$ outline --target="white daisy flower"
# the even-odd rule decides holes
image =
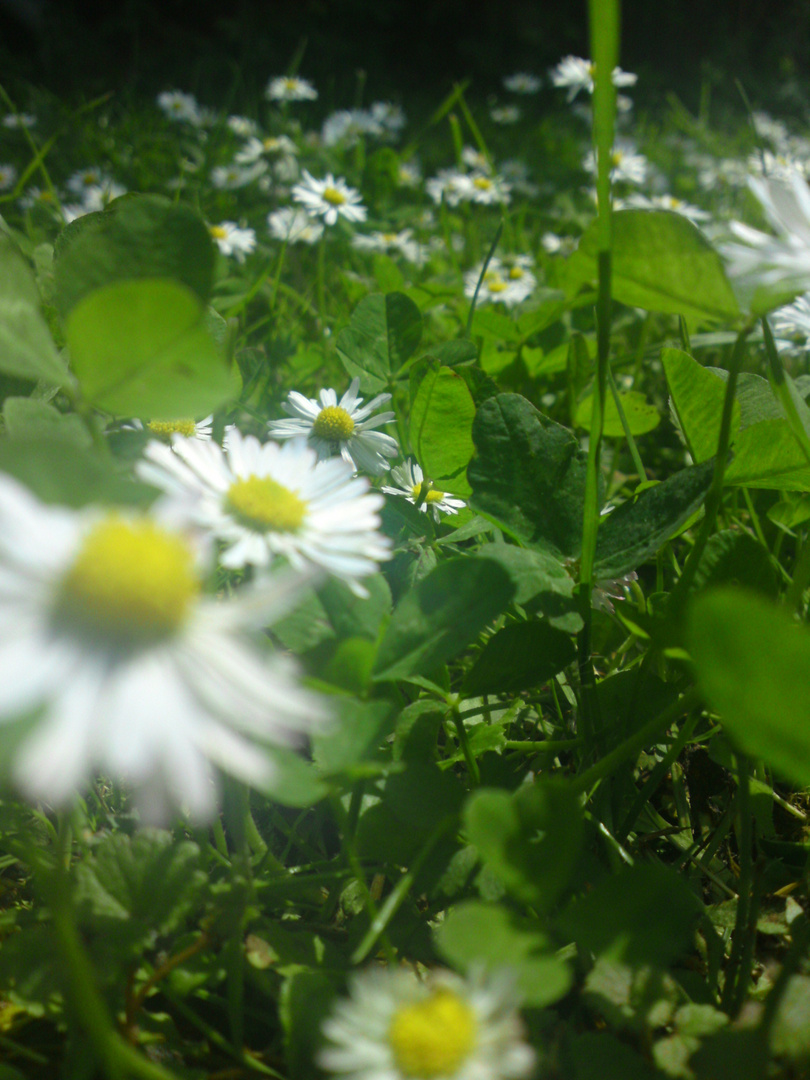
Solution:
[[[265,97],[270,100],[277,101],[294,101],[315,100],[318,96],[317,91],[311,82],[296,76],[272,77],[266,86]]]
[[[541,245],[547,254],[560,254],[564,256],[568,256],[576,249],[577,243],[576,238],[569,236],[561,236],[550,231],[544,233],[541,237]]]
[[[35,126],[37,122],[36,116],[31,113],[13,113],[6,115],[3,119],[3,126],[9,129],[29,128]]]
[[[209,233],[216,243],[221,253],[226,256],[234,256],[237,262],[243,263],[247,254],[252,253],[256,245],[256,234],[252,228],[241,228],[231,221],[226,221],[214,226],[209,226]]]
[[[10,764],[13,781],[27,797],[61,806],[87,785],[96,771],[124,779],[132,788],[145,819],[166,822],[175,806],[185,807],[195,819],[211,818],[218,803],[211,765],[255,786],[270,782],[274,768],[257,744],[291,744],[326,718],[322,703],[295,683],[290,662],[280,657],[267,657],[242,639],[242,631],[268,625],[289,608],[299,588],[298,578],[270,579],[260,588],[224,603],[201,595],[201,582],[206,569],[205,549],[155,516],[89,507],[79,511],[43,504],[13,479],[0,475],[0,721],[10,722],[30,715],[30,730],[23,735]]]
[[[485,976],[480,973],[466,979],[448,971],[435,970],[422,982],[408,969],[370,968],[349,978],[349,997],[338,999],[321,1028],[328,1044],[318,1053],[317,1062],[324,1070],[356,1080],[518,1080],[531,1074],[535,1060],[534,1052],[526,1042],[512,981],[506,972]]]
[[[268,227],[272,237],[283,242],[315,244],[323,235],[324,227],[321,223],[315,220],[305,211],[297,207],[284,207],[269,214],[267,220]]]
[[[103,210],[115,199],[127,193],[127,188],[113,180],[109,179],[102,184],[85,188],[82,194],[82,204],[87,212],[95,212]]]
[[[792,174],[797,173],[803,177],[807,178],[807,167],[804,161],[784,152],[774,153],[770,150],[766,149],[750,154],[747,162],[748,168],[753,175],[766,177],[789,182]]]
[[[471,146],[464,146],[462,150],[461,158],[464,165],[475,172],[489,174],[492,172],[492,166],[490,161],[486,155],[480,150]]]
[[[503,178],[497,175],[488,175],[484,173],[477,173],[465,178],[465,182],[461,186],[461,200],[485,205],[508,204],[511,200],[511,187]]]
[[[403,464],[392,468],[391,478],[397,486],[382,486],[383,493],[405,497],[409,502],[416,505],[421,495],[424,481],[424,474],[419,464],[408,459]],[[429,508],[435,520],[439,522],[441,513],[455,514],[467,505],[464,501],[447,494],[430,486],[426,496],[420,505],[420,510],[427,512]]]
[[[251,164],[265,156],[270,157],[288,157],[298,155],[298,149],[295,143],[285,134],[277,137],[269,136],[261,138],[254,136],[249,138],[241,150],[236,153],[234,160],[239,164]]]
[[[352,146],[361,135],[369,135],[379,137],[387,133],[381,121],[376,118],[370,110],[358,109],[336,111],[325,119],[321,131],[321,139],[325,147],[331,147],[343,143],[347,146]]]
[[[413,229],[405,229],[395,233],[375,231],[367,235],[355,234],[352,238],[351,245],[359,250],[376,253],[391,253],[400,254],[408,261],[416,264],[421,262],[421,250],[419,245],[413,237]]]
[[[810,293],[796,298],[791,304],[787,305],[772,313],[769,317],[770,322],[777,346],[782,351],[801,354],[807,351],[810,340]]]
[[[71,175],[66,182],[66,186],[69,191],[76,195],[83,196],[84,192],[89,188],[101,186],[110,180],[109,176],[99,167],[91,166],[84,169],[78,170]]]
[[[644,182],[647,174],[648,163],[646,157],[638,153],[632,143],[626,141],[615,144],[611,154],[611,169],[610,178],[613,183],[621,181],[634,184],[640,184]],[[597,163],[595,151],[589,150],[583,162],[583,169],[595,175],[597,172]]]
[[[594,85],[593,78],[595,69],[593,64],[587,59],[570,55],[563,58],[549,73],[553,85],[558,88],[564,88],[568,89],[567,100],[570,104],[581,90],[585,90],[589,93],[593,92]],[[615,87],[622,87],[635,85],[638,77],[634,74],[625,72],[617,66],[612,73],[612,82]]]
[[[276,556],[284,556],[296,570],[314,566],[345,580],[358,595],[368,595],[356,580],[377,571],[379,562],[390,557],[390,542],[378,530],[382,496],[369,492],[368,480],[353,476],[353,467],[341,458],[319,461],[316,451],[302,437],[281,445],[260,442],[232,427],[228,432],[224,451],[214,442],[203,443],[175,435],[170,448],[159,442],[149,443],[135,470],[142,479],[168,493],[161,506],[200,526],[225,545],[219,561],[231,570],[249,565],[267,568]]]
[[[41,206],[57,211],[57,200],[59,200],[59,193],[34,185],[27,188],[23,195],[19,198],[19,205],[24,209],[31,209],[35,206]]]
[[[397,180],[400,186],[405,187],[416,187],[422,182],[422,173],[418,162],[412,159],[410,161],[400,162],[398,168]]]
[[[477,303],[499,302],[510,308],[524,301],[535,290],[537,283],[536,278],[529,268],[531,260],[524,257],[516,257],[507,263],[495,258],[490,261],[479,290]],[[483,267],[483,262],[464,274],[464,295],[472,300]]]
[[[243,137],[247,137],[254,136],[258,130],[258,126],[254,120],[240,115],[232,115],[228,117],[226,122],[228,129],[238,136]]]
[[[241,166],[235,163],[225,166],[216,166],[211,171],[210,177],[212,185],[216,188],[224,190],[235,190],[248,185],[266,171],[267,166],[264,161],[258,161],[250,166]]]
[[[211,414],[199,421],[188,418],[179,418],[168,420],[151,420],[144,425],[143,421],[137,418],[121,425],[121,430],[147,431],[156,438],[170,444],[173,436],[177,435],[192,439],[210,440],[212,436],[213,420],[213,414]]]
[[[315,179],[308,171],[304,169],[302,181],[293,187],[291,194],[294,201],[301,203],[309,214],[315,217],[321,216],[327,226],[334,225],[341,216],[352,222],[360,222],[366,219],[367,212],[361,201],[361,197],[358,190],[348,187],[343,179],[337,179],[329,172],[323,181]]]
[[[157,104],[170,119],[189,122],[196,125],[200,120],[200,107],[196,99],[193,95],[175,91],[165,91],[158,95]]]
[[[641,193],[634,192],[627,196],[623,203],[627,208],[665,210],[678,213],[697,224],[711,220],[711,215],[705,211],[669,194],[647,196]]]
[[[370,107],[369,112],[374,122],[382,128],[384,134],[390,137],[396,137],[406,125],[406,115],[399,105],[387,102],[374,102]]]
[[[439,170],[435,177],[428,179],[425,184],[426,191],[435,204],[439,205],[443,199],[448,206],[456,206],[462,199],[469,185],[468,175],[456,168],[446,168]]]
[[[533,74],[524,72],[520,72],[503,78],[503,83],[504,87],[511,92],[528,95],[537,93],[540,89],[542,85],[542,80],[537,76]]]
[[[14,187],[18,177],[17,169],[12,164],[0,164],[0,191],[8,190]]]
[[[504,125],[508,125],[516,123],[521,119],[521,110],[515,105],[507,105],[503,106],[490,108],[490,117],[493,122]]]
[[[305,435],[322,460],[338,454],[357,471],[380,475],[390,467],[388,459],[398,455],[399,448],[395,438],[374,429],[393,420],[395,413],[388,411],[372,417],[374,410],[392,398],[389,393],[380,394],[364,405],[358,396],[359,378],[354,378],[339,403],[334,389],[324,389],[319,392],[318,400],[310,399],[295,391],[291,391],[282,406],[291,418],[268,422],[268,429],[271,436],[280,440]]]

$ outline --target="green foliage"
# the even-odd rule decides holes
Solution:
[[[420,312],[411,299],[401,292],[393,292],[386,295],[376,294],[365,297],[356,307],[347,326],[338,334],[335,345],[338,354],[348,374],[359,378],[362,392],[375,393],[386,388],[416,350],[422,335],[422,321]]]
[[[52,385],[63,385],[68,379],[66,367],[58,353],[41,310],[41,299],[32,273],[24,259],[8,236],[0,234],[0,372],[25,379],[40,379]]]
[[[410,421],[410,441],[426,477],[435,480],[452,476],[467,466],[474,450],[471,432],[476,409],[465,381],[449,367],[432,364],[422,377],[411,408]]]

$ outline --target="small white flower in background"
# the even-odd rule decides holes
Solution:
[[[30,715],[30,727],[15,750],[11,766],[13,780],[26,797],[64,806],[100,772],[127,781],[146,820],[168,822],[174,807],[185,807],[195,819],[211,819],[218,803],[212,765],[248,783],[265,786],[273,777],[273,766],[259,744],[294,744],[326,719],[323,703],[296,683],[291,662],[252,647],[242,633],[269,625],[293,605],[302,579],[279,577],[224,603],[202,596],[201,583],[210,566],[209,550],[156,516],[90,507],[80,510],[44,505],[13,479],[0,475],[0,720],[7,723]]]
[[[517,123],[521,117],[521,111],[516,105],[506,105],[504,106],[490,108],[490,117],[494,123],[505,125]]]
[[[211,171],[210,177],[212,185],[216,188],[224,190],[235,190],[246,186],[262,175],[268,169],[265,161],[258,161],[250,166],[241,166],[235,163],[227,166],[216,166]]]
[[[402,255],[407,261],[416,264],[422,262],[422,253],[419,245],[413,238],[413,230],[405,229],[395,233],[375,231],[367,235],[355,234],[352,238],[352,246],[359,250],[378,253],[387,253],[391,252]]]
[[[24,209],[31,209],[35,206],[40,206],[48,208],[56,212],[57,208],[57,201],[60,197],[58,192],[53,192],[48,189],[42,189],[37,186],[30,186],[19,199],[19,205]]]
[[[66,180],[66,187],[72,193],[81,196],[90,188],[101,187],[111,182],[111,177],[98,167],[90,166],[90,167],[76,171]]]
[[[628,208],[641,209],[666,210],[680,214],[696,224],[711,220],[711,214],[669,194],[647,196],[641,193],[631,193],[624,201],[624,206]]]
[[[382,128],[382,133],[392,138],[400,134],[407,122],[405,114],[400,106],[391,102],[376,102],[371,105],[369,110],[372,120]]]
[[[611,155],[611,182],[617,182],[622,181],[634,184],[642,184],[646,178],[648,165],[647,159],[636,151],[634,144],[627,142],[622,142],[614,145]],[[596,155],[593,150],[589,150],[583,162],[583,169],[595,175],[597,171]]]
[[[291,138],[285,135],[275,137],[269,136],[261,138],[254,136],[250,137],[240,151],[236,153],[234,160],[239,164],[251,164],[265,156],[274,158],[294,156],[298,154],[298,148]]]
[[[507,261],[494,258],[489,263],[478,293],[477,303],[499,302],[510,308],[522,302],[535,290],[537,281],[530,269],[532,263],[530,257],[518,256]],[[464,275],[464,295],[470,299],[475,295],[475,291],[483,266],[482,262]]]
[[[228,117],[226,123],[228,128],[235,134],[241,137],[248,137],[257,134],[258,130],[258,126],[254,120],[238,115],[233,115]]]
[[[324,233],[324,226],[313,218],[302,209],[295,207],[284,207],[269,214],[267,220],[269,230],[272,237],[283,242],[294,243],[300,242],[310,244],[316,243]]]
[[[492,165],[488,157],[482,151],[471,146],[464,146],[462,150],[461,158],[464,165],[468,168],[478,173],[491,174],[493,170]]]
[[[795,173],[807,178],[807,166],[802,160],[784,153],[775,153],[766,149],[763,151],[750,154],[747,163],[749,171],[754,175],[785,181],[790,181],[791,176]]]
[[[170,119],[187,122],[197,125],[200,121],[200,107],[196,99],[193,95],[177,91],[165,91],[157,96],[157,104]]]
[[[268,431],[273,438],[282,439],[306,436],[322,460],[338,454],[356,470],[379,476],[391,466],[387,459],[398,456],[399,448],[395,438],[374,429],[393,420],[395,414],[389,410],[372,417],[374,410],[392,398],[389,393],[379,394],[364,406],[358,396],[359,378],[354,378],[340,402],[334,389],[321,389],[317,400],[307,398],[295,391],[291,391],[282,407],[291,419],[284,419],[268,422]]]
[[[340,457],[319,462],[317,452],[301,437],[281,445],[259,441],[232,428],[228,432],[224,451],[214,442],[203,443],[175,435],[171,448],[159,442],[149,443],[135,470],[142,479],[168,493],[159,507],[204,529],[225,545],[219,561],[230,569],[247,566],[268,567],[276,556],[284,556],[296,570],[315,566],[346,581],[357,595],[368,595],[357,580],[378,570],[378,563],[390,557],[390,541],[379,532],[381,495],[369,492],[368,480],[353,475],[353,467]]]
[[[761,285],[767,287],[782,285],[804,291],[810,284],[810,188],[805,180],[796,173],[788,181],[749,178],[750,189],[759,202],[776,235],[770,235],[737,221],[729,222],[729,228],[738,242],[731,241],[719,244],[718,249],[727,262],[728,274],[736,280],[743,292]]]
[[[501,177],[494,174],[477,173],[466,177],[464,183],[461,184],[461,200],[485,205],[508,204],[511,200],[511,186]]]
[[[563,58],[549,73],[553,85],[558,88],[564,88],[568,89],[567,100],[570,104],[581,90],[585,90],[589,93],[593,92],[594,65],[586,59],[570,55]],[[625,72],[617,66],[612,73],[612,82],[615,87],[623,87],[635,85],[638,77],[634,74]]]
[[[410,161],[400,162],[398,170],[398,182],[400,186],[408,188],[416,187],[422,182],[422,173],[418,162],[412,159]]]
[[[145,425],[141,419],[134,419],[121,425],[121,430],[147,431],[152,435],[166,443],[170,443],[173,436],[177,435],[189,438],[205,440],[210,440],[212,436],[213,420],[213,414],[211,414],[197,422],[191,418],[178,418],[167,420],[150,420]]]
[[[775,147],[780,148],[785,146],[789,138],[789,130],[783,121],[775,119],[767,112],[760,110],[755,110],[750,116],[758,136],[771,142]]]
[[[541,245],[548,254],[560,254],[564,256],[568,256],[576,249],[577,243],[576,238],[569,236],[560,236],[550,231],[545,233],[541,237]]]
[[[12,164],[0,164],[0,191],[8,190],[14,187],[18,175],[17,170]]]
[[[227,221],[209,227],[209,233],[216,243],[221,253],[226,256],[234,256],[238,263],[243,263],[247,254],[253,253],[256,243],[256,234],[252,228],[241,228],[233,222]]]
[[[810,293],[796,298],[792,303],[781,308],[770,315],[769,320],[777,346],[782,351],[798,354],[806,352],[810,346]]]
[[[324,146],[331,147],[342,143],[348,147],[353,145],[361,135],[383,136],[385,129],[380,121],[376,119],[369,110],[359,109],[340,110],[327,117],[322,126],[321,137]]]
[[[361,201],[361,196],[357,190],[346,185],[345,181],[336,178],[329,172],[323,181],[316,179],[305,169],[302,181],[293,188],[291,193],[293,200],[302,204],[308,213],[314,217],[321,216],[327,226],[334,225],[341,216],[352,222],[360,222],[366,219],[367,212]]]
[[[296,76],[282,76],[269,79],[264,96],[271,101],[294,101],[315,100],[318,96],[317,91],[311,82]]]
[[[119,183],[113,180],[108,179],[102,184],[84,188],[82,204],[87,212],[95,212],[103,210],[115,199],[127,193],[127,189]]]
[[[2,122],[4,127],[11,129],[29,128],[35,126],[37,122],[36,116],[31,113],[13,113],[5,116]]]
[[[500,171],[505,181],[510,184],[513,191],[530,198],[536,197],[540,192],[539,186],[531,180],[529,170],[525,162],[518,159],[508,159],[501,164]]]
[[[520,72],[503,78],[503,86],[508,90],[514,93],[529,95],[537,93],[542,86],[542,82],[541,78],[533,74],[524,72]]]
[[[404,497],[415,506],[421,496],[424,479],[423,471],[418,464],[408,459],[400,465],[392,468],[390,475],[395,486],[382,486],[383,493]],[[441,513],[455,514],[467,505],[464,501],[431,487],[419,508],[424,512],[430,510],[435,520],[439,522]]]
[[[357,1080],[520,1080],[533,1072],[535,1054],[526,1041],[518,1009],[519,1001],[509,973],[475,974],[465,979],[449,971],[433,970],[423,981],[407,969],[370,968],[349,978],[349,996],[338,999],[321,1027],[328,1044],[317,1054],[317,1063],[327,1071]]]
[[[469,179],[467,174],[456,168],[446,168],[438,171],[435,177],[429,178],[425,183],[425,188],[427,193],[437,206],[443,201],[450,206],[455,206],[459,204],[469,184]]]

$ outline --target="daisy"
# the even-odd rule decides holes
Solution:
[[[321,216],[327,226],[334,225],[341,216],[352,222],[365,221],[367,212],[361,201],[361,197],[358,191],[347,186],[342,179],[337,179],[329,172],[324,180],[317,180],[305,169],[302,182],[294,186],[291,193],[293,200],[302,204],[308,213],[314,217]]]
[[[407,122],[405,114],[401,107],[391,102],[374,102],[370,107],[369,112],[374,122],[381,127],[384,134],[392,138],[400,134]]]
[[[646,178],[648,163],[646,157],[638,153],[631,142],[623,142],[615,145],[611,154],[611,170],[610,177],[612,182],[623,182],[635,184],[642,184]],[[590,149],[583,162],[583,168],[594,175],[597,171],[597,164],[595,152]]]
[[[490,116],[493,122],[504,125],[517,123],[521,117],[521,111],[516,105],[507,105],[505,106],[490,108]]]
[[[102,186],[106,183],[111,182],[109,176],[97,167],[92,166],[73,173],[66,182],[67,189],[74,194],[83,196],[84,192],[89,188]]]
[[[226,124],[229,130],[238,136],[243,137],[248,137],[256,135],[258,130],[258,126],[254,120],[240,115],[232,115],[227,118]]]
[[[328,1044],[318,1053],[317,1062],[324,1070],[356,1080],[516,1080],[532,1073],[536,1055],[526,1042],[511,979],[505,974],[475,975],[467,980],[449,971],[433,970],[423,982],[407,969],[370,968],[349,978],[349,997],[338,1000],[321,1027]]]
[[[196,125],[200,118],[200,107],[196,99],[193,95],[175,91],[165,91],[158,95],[157,104],[170,119],[189,122]]]
[[[3,119],[3,126],[9,129],[29,128],[35,126],[37,122],[35,115],[31,113],[13,113],[6,115]]]
[[[265,88],[265,97],[270,100],[277,101],[294,101],[315,100],[318,96],[317,91],[311,82],[296,76],[272,77]]]
[[[807,350],[810,339],[810,294],[798,297],[789,305],[783,307],[776,311],[769,317],[776,343],[780,350],[800,354]]]
[[[363,471],[379,476],[391,466],[386,459],[397,456],[400,447],[392,437],[374,429],[393,420],[395,413],[388,411],[372,417],[372,412],[391,398],[389,392],[378,395],[365,405],[358,396],[359,378],[355,377],[339,402],[334,389],[324,389],[319,392],[318,401],[307,398],[295,391],[291,391],[282,406],[291,418],[268,422],[269,433],[275,438],[284,439],[305,435],[322,460],[338,454],[357,471]]]
[[[18,173],[16,168],[10,164],[0,164],[0,191],[12,189],[16,182]]]
[[[386,132],[382,125],[369,110],[353,109],[351,110],[340,110],[327,117],[323,124],[321,131],[321,140],[325,146],[330,147],[343,143],[347,146],[353,146],[361,135],[381,136]]]
[[[480,173],[466,177],[466,183],[462,186],[461,193],[462,200],[485,205],[508,204],[511,200],[511,189],[509,184],[499,176]]]
[[[480,150],[470,146],[463,146],[461,157],[464,165],[478,173],[490,174],[492,171],[492,164],[488,157]]]
[[[428,179],[425,184],[426,192],[437,206],[443,201],[450,206],[458,205],[469,185],[469,178],[465,173],[456,168],[448,168],[439,170],[435,177]]]
[[[419,263],[421,259],[420,245],[413,239],[413,230],[405,229],[396,233],[375,231],[367,235],[355,234],[352,238],[352,246],[360,250],[377,253],[391,253],[400,254],[408,261],[412,263]]]
[[[223,190],[235,190],[246,186],[264,173],[267,167],[265,161],[257,161],[251,166],[245,167],[234,163],[227,166],[217,166],[211,170],[210,178],[214,187]]]
[[[300,437],[282,445],[264,443],[233,428],[228,433],[224,450],[214,443],[174,436],[171,448],[159,442],[149,443],[137,468],[140,478],[168,493],[163,505],[167,514],[173,512],[192,521],[225,545],[220,561],[226,568],[268,567],[276,556],[284,556],[296,570],[316,566],[346,581],[357,595],[367,595],[356,580],[377,571],[379,562],[390,557],[390,541],[378,532],[382,496],[369,492],[368,480],[353,476],[353,467],[340,457],[318,462],[317,452]]]
[[[267,220],[268,227],[272,237],[283,242],[294,243],[301,242],[314,245],[324,233],[324,227],[321,223],[314,220],[303,210],[296,207],[284,207],[269,214]]]
[[[201,584],[210,566],[207,550],[157,516],[87,507],[79,511],[40,503],[27,489],[5,475],[0,480],[0,721],[26,720],[9,766],[16,785],[29,798],[62,807],[100,771],[128,782],[146,819],[167,822],[173,807],[184,806],[195,819],[211,818],[217,802],[212,765],[252,785],[266,785],[273,778],[273,765],[256,744],[291,744],[326,718],[319,700],[297,686],[289,661],[261,653],[242,638],[243,631],[265,626],[288,610],[300,587],[293,578],[267,580],[262,587],[224,603],[202,596]]]
[[[561,236],[550,231],[544,233],[541,237],[541,245],[547,254],[560,254],[567,257],[576,249],[577,243],[576,238],[569,236]]]
[[[549,73],[553,85],[558,88],[568,88],[567,100],[570,104],[581,90],[585,90],[589,93],[593,92],[594,85],[593,81],[594,65],[586,59],[570,55],[563,58]],[[623,87],[635,85],[638,77],[634,74],[625,72],[617,66],[612,73],[612,82],[615,87]]]
[[[239,263],[243,263],[247,254],[253,253],[256,243],[256,234],[252,228],[240,228],[234,222],[226,221],[214,226],[209,226],[209,233],[216,243],[221,253],[226,256],[234,256]]]
[[[506,89],[514,93],[524,94],[528,95],[537,93],[540,89],[542,85],[542,80],[537,76],[533,74],[524,72],[520,72],[503,78],[503,84]]]
[[[497,259],[491,259],[478,293],[478,303],[499,302],[510,308],[522,302],[535,290],[537,282],[535,277],[525,264],[525,259],[511,261],[512,265],[506,265]],[[483,265],[479,264],[464,275],[464,294],[470,299],[474,296]]]
[[[198,422],[190,418],[180,418],[168,420],[155,420],[149,421],[145,424],[139,419],[134,419],[121,425],[121,430],[140,431],[146,430],[155,437],[169,444],[174,435],[203,440],[210,440],[212,436],[213,420],[213,413]]]
[[[419,464],[408,459],[400,466],[391,469],[391,478],[397,486],[383,486],[381,489],[383,493],[405,497],[410,502],[416,506],[420,498],[425,477]],[[433,488],[430,484],[427,493],[419,507],[424,513],[430,509],[435,520],[439,522],[441,513],[455,514],[466,506],[465,502]]]
[[[276,137],[269,136],[264,138],[254,137],[249,138],[241,150],[236,153],[234,160],[239,164],[251,164],[265,156],[272,157],[287,157],[294,156],[298,153],[298,149],[294,142],[288,136],[283,135]]]
[[[422,182],[422,173],[419,164],[414,160],[400,162],[398,166],[397,181],[400,186],[405,187],[416,187]]]
[[[661,210],[666,210],[680,214],[696,224],[710,220],[712,215],[705,211],[669,194],[647,196],[641,193],[631,193],[624,201],[624,205],[629,208]]]
[[[82,205],[87,212],[96,212],[104,209],[115,199],[127,193],[127,188],[113,180],[105,180],[103,184],[92,186],[84,189],[82,196]]]

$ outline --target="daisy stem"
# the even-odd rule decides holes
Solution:
[[[471,751],[463,720],[460,714],[458,699],[453,699],[450,703],[450,712],[466,762],[470,778],[474,786],[480,786],[481,781],[480,770],[476,760]]]
[[[324,229],[318,244],[317,267],[317,297],[318,315],[322,333],[326,328],[325,295],[325,257],[326,229]]]

